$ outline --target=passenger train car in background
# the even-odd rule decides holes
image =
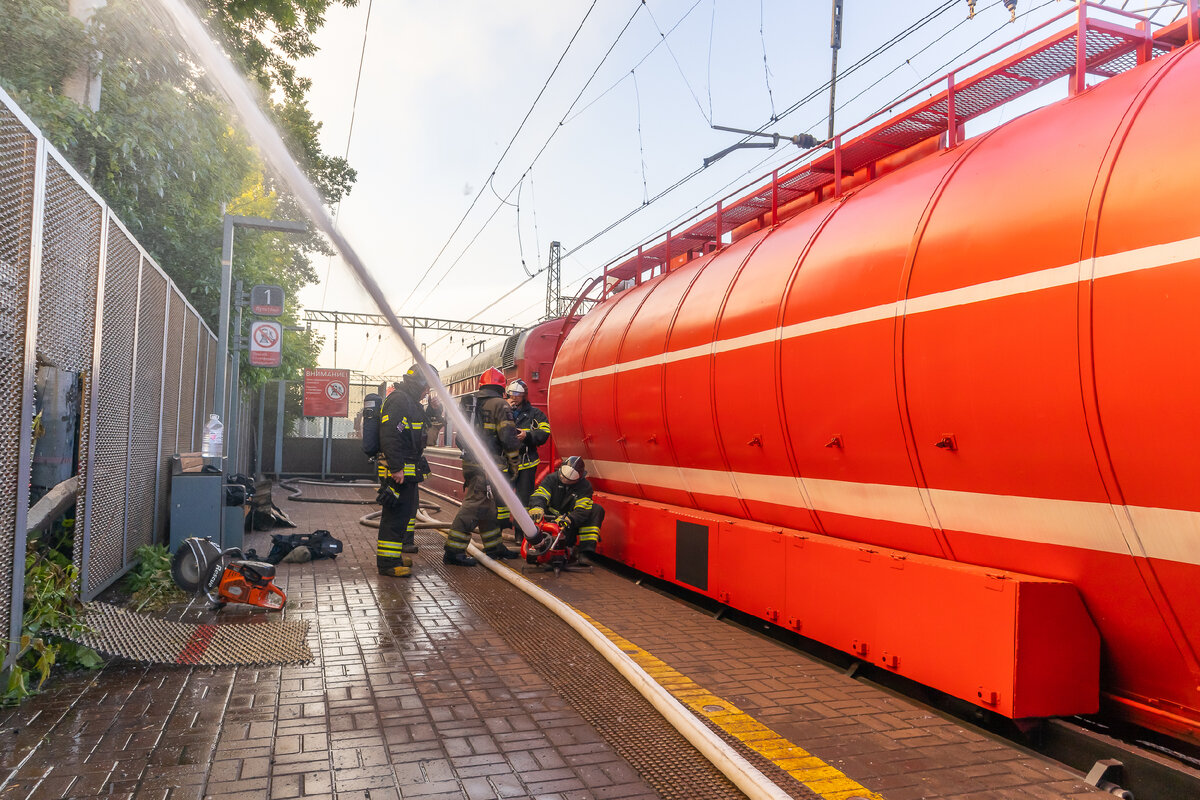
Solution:
[[[453,396],[461,397],[477,390],[480,375],[490,367],[499,367],[509,381],[519,378],[526,382],[530,403],[547,413],[547,393],[554,356],[563,336],[565,317],[540,323],[513,335],[466,360],[452,365],[440,371],[441,380]],[[433,471],[426,486],[432,491],[460,501],[462,494],[461,453],[454,445],[453,431],[447,428],[442,435],[442,446],[427,449],[426,456]],[[555,457],[555,439],[552,432],[551,439],[539,451],[542,464],[538,478],[548,470]]]
[[[1200,288],[1200,102],[1200,26],[1191,0],[1188,19],[1156,31],[1128,14],[1083,6],[1038,31],[993,67],[967,67],[914,94],[898,115],[854,129],[803,162],[641,248],[597,279],[588,294],[601,302],[568,331],[554,364],[548,407],[559,452],[584,455],[607,512],[600,553],[1015,720],[1098,710],[1195,743],[1200,741]],[[967,139],[962,124],[1056,79],[1069,82],[1068,98]]]

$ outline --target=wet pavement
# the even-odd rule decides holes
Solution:
[[[335,561],[279,565],[279,576],[290,598],[283,618],[308,620],[314,661],[308,665],[264,668],[149,667],[115,660],[98,672],[58,676],[45,692],[15,709],[0,710],[0,798],[468,798],[719,798],[742,796],[566,625],[514,587],[486,570],[443,567],[440,536],[420,531],[414,577],[380,578],[374,570],[375,531],[357,522],[370,506],[279,502],[305,532],[324,527],[343,540],[346,551]],[[979,798],[1096,796],[1078,775],[851,677],[601,568],[593,573],[529,573],[528,578],[598,621],[607,635],[792,797]],[[175,609],[173,618],[205,619],[207,611]],[[247,543],[265,553],[270,536],[255,533]],[[231,606],[225,618],[265,613]]]

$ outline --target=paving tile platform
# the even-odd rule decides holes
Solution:
[[[419,531],[414,577],[380,578],[374,568],[375,531],[358,523],[371,506],[279,502],[303,532],[326,527],[347,546],[338,560],[279,565],[280,580],[290,597],[284,617],[310,621],[311,665],[264,668],[166,667],[113,661],[100,671],[57,676],[45,692],[14,709],[0,710],[0,798],[416,798],[482,800],[497,798],[677,798],[693,800],[744,796],[662,720],[621,677],[556,616],[484,568],[450,568],[440,564],[441,538],[434,532]],[[1075,773],[860,681],[765,638],[718,620],[603,568],[591,573],[529,573],[526,577],[590,617],[639,664],[691,704],[700,718],[792,797],[915,799],[1079,798],[1099,796]],[[169,611],[173,619],[212,621],[213,613],[194,605]],[[253,534],[247,544],[266,552],[269,535]],[[230,606],[223,615],[263,613]]]

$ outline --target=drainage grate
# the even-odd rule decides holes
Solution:
[[[212,666],[261,666],[309,663],[314,657],[306,644],[309,621],[275,622],[259,616],[247,623],[196,624],[175,622],[135,613],[104,603],[88,603],[86,607],[85,623],[90,630],[83,633],[52,631],[53,635],[84,645],[107,655],[118,656],[142,663]]]

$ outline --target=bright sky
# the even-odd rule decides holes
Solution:
[[[583,243],[699,167],[704,159],[741,138],[709,127],[760,128],[810,94],[816,95],[767,130],[825,136],[829,101],[831,0],[601,0],[466,0],[456,3],[360,0],[357,9],[333,8],[317,39],[322,51],[300,68],[314,82],[309,101],[328,153],[348,154],[359,181],[339,210],[338,224],[384,287],[398,314],[527,325],[544,315],[546,274],[525,280],[546,264],[551,239],[563,242],[563,294],[636,245],[798,154],[796,147],[736,151],[598,239]],[[1073,7],[1053,0],[1021,0],[1014,24],[1000,0],[977,0],[975,18],[967,22],[967,0],[845,0],[837,91],[839,132],[932,78]],[[401,372],[411,361],[385,329],[340,325],[335,365],[332,326],[321,325],[327,340],[321,364],[381,375]],[[301,293],[306,308],[378,313],[338,259],[316,261],[322,283]],[[466,357],[466,343],[480,338],[418,330],[431,362],[440,367]],[[1156,19],[1165,23],[1175,16],[1173,0],[1108,0],[1108,5],[1133,11],[1170,4]],[[914,26],[916,30],[885,51],[886,42]],[[876,58],[848,75],[844,72],[875,52]],[[357,104],[354,92],[367,29]],[[991,125],[1021,112],[1005,109]]]

